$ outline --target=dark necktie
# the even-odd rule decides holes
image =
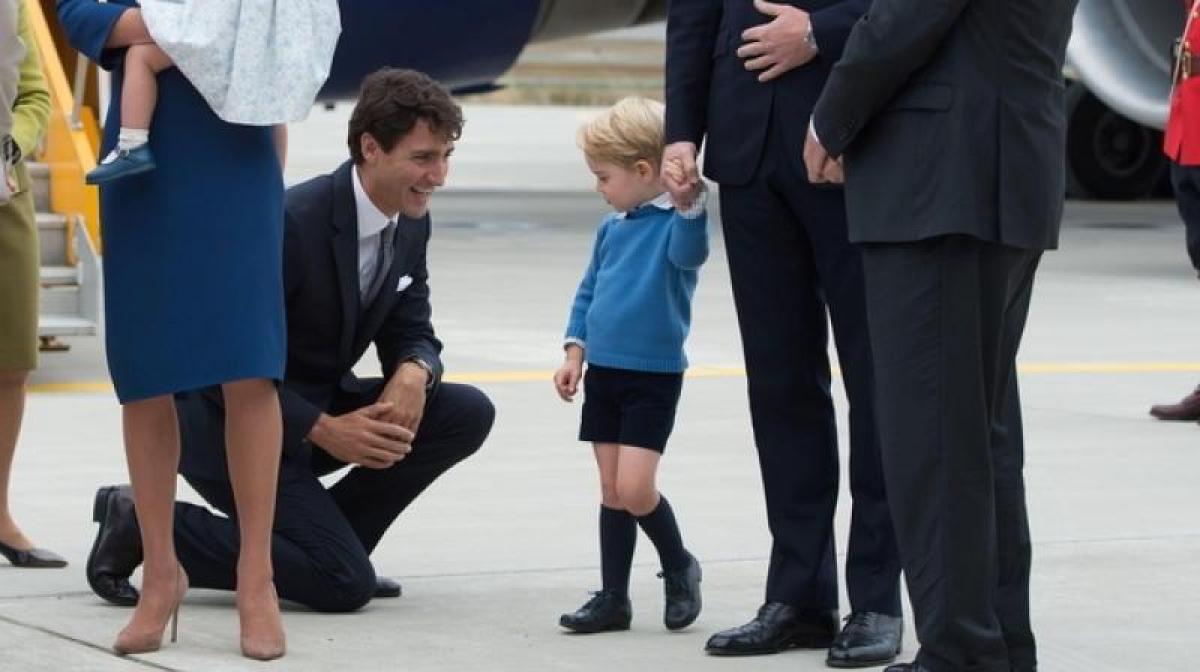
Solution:
[[[385,280],[388,275],[394,259],[394,243],[397,226],[395,221],[389,223],[381,233],[379,245],[376,258],[377,262],[375,270],[370,283],[364,296],[362,305],[364,309],[372,305],[378,296]]]

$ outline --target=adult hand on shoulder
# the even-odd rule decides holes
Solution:
[[[698,187],[700,179],[696,161],[698,150],[695,143],[688,141],[680,141],[669,144],[664,148],[661,171],[663,183],[676,207],[685,207],[683,203],[690,203],[689,197],[694,197],[694,192]]]
[[[738,57],[746,59],[744,64],[747,70],[764,70],[757,79],[761,82],[767,82],[811,61],[817,54],[817,49],[806,39],[810,29],[810,20],[807,12],[791,5],[773,3],[766,0],[755,0],[754,5],[758,11],[773,18],[766,23],[744,30],[741,36],[745,43],[736,52]]]
[[[384,414],[383,419],[409,429],[415,434],[423,417],[427,393],[425,388],[429,382],[429,374],[424,368],[412,362],[406,362],[400,365],[384,389],[379,400],[390,403],[390,410]]]
[[[384,416],[392,410],[392,404],[380,402],[340,416],[321,415],[308,436],[310,440],[340,461],[374,469],[385,469],[405,458],[412,448],[411,444],[414,433],[405,427],[383,420]]]

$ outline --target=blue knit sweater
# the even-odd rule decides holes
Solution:
[[[629,212],[607,216],[598,231],[590,264],[575,296],[566,333],[567,340],[583,343],[586,362],[602,366],[650,372],[674,373],[684,371],[688,364],[682,347],[690,328],[692,299],[698,278],[698,270],[708,256],[707,214],[699,207],[696,218],[686,219],[659,199]]]

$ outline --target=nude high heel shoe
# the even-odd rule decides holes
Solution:
[[[279,631],[272,636],[265,638],[253,638],[246,635],[243,617],[243,626],[240,641],[241,650],[244,657],[260,661],[270,661],[284,656],[286,649],[286,638],[281,621],[279,625]],[[272,584],[270,593],[276,609],[278,609],[278,596]],[[239,604],[239,614],[241,617],[241,608]]]
[[[119,655],[125,655],[147,653],[160,650],[165,629],[170,625],[170,642],[177,642],[178,622],[178,616],[183,597],[188,587],[188,579],[183,569],[180,565],[177,569],[175,584],[175,599],[174,604],[170,611],[168,621],[158,627],[148,631],[136,632],[131,632],[128,626],[120,632],[113,646],[113,651]]]

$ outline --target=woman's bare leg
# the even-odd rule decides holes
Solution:
[[[33,545],[24,535],[11,516],[9,505],[9,488],[12,465],[23,416],[25,397],[25,386],[29,371],[0,371],[0,543],[19,550],[29,550]]]
[[[241,625],[241,644],[244,655],[258,659],[270,659],[284,655],[285,635],[273,582],[273,568],[271,560],[271,542],[282,441],[282,422],[278,394],[273,382],[266,379],[252,379],[225,384],[226,438],[229,471],[237,512],[241,543],[237,572],[237,601]]]
[[[144,553],[141,597],[128,624],[118,637],[116,648],[130,651],[148,648],[139,644],[152,642],[161,635],[187,584],[176,557],[173,534],[173,516],[176,488],[176,475],[180,453],[178,425],[172,396],[165,395],[131,403],[122,406],[126,455]]]

